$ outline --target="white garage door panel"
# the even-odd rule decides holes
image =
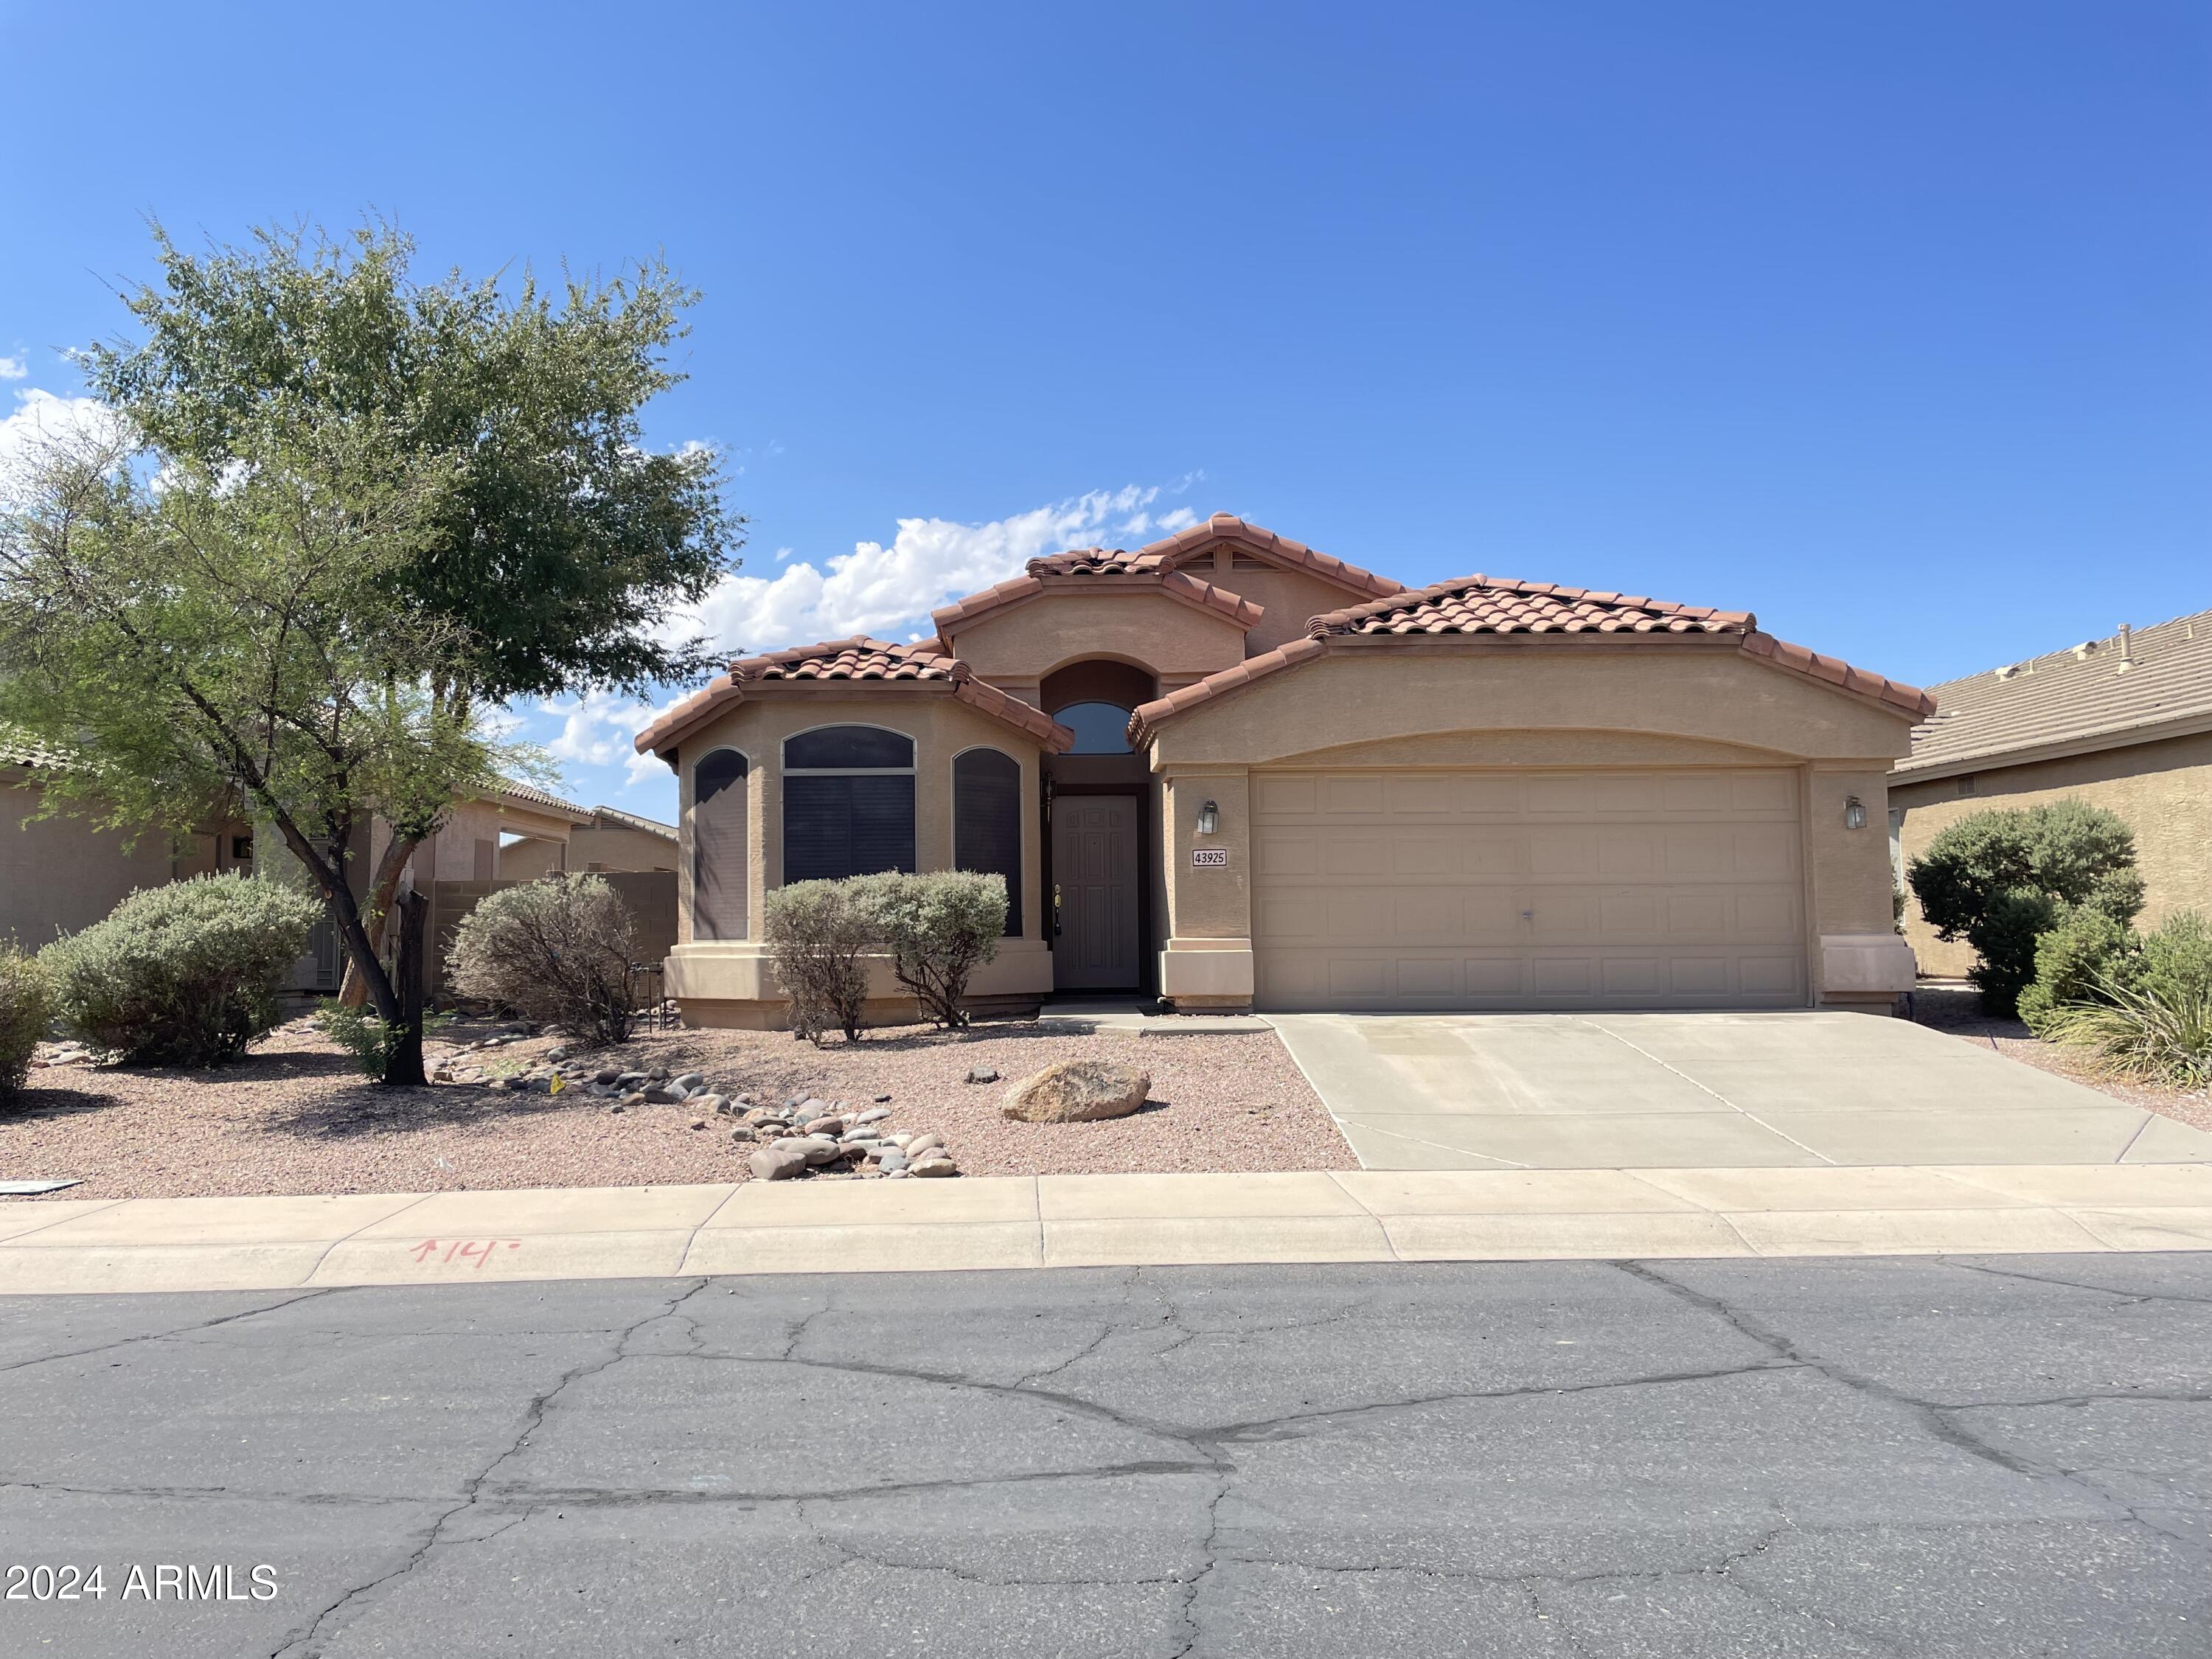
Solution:
[[[1586,773],[1324,773],[1256,775],[1253,795],[1254,916],[1257,1001],[1262,1008],[1797,1006],[1806,1000],[1796,779],[1787,769]]]

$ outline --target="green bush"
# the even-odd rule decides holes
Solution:
[[[556,873],[489,895],[459,924],[448,959],[450,979],[461,995],[497,1003],[529,1019],[570,1034],[592,1047],[627,1042],[635,1020],[636,1005],[633,976],[634,925],[629,911],[612,886],[599,875]]]
[[[2168,918],[2160,928],[2142,939],[2136,979],[2146,996],[2177,1004],[2193,995],[2212,994],[2212,924],[2197,913],[2182,912]]]
[[[994,958],[1006,925],[1008,901],[1003,876],[966,872],[939,872],[919,874],[890,873],[858,878],[852,883],[857,903],[870,920],[874,938],[889,951],[897,983],[915,996],[925,1017],[941,1028],[958,1028],[969,1024],[963,1004],[968,981],[976,967]]]
[[[818,1046],[828,1030],[842,1030],[849,1041],[858,1041],[866,995],[867,972],[859,958],[875,939],[875,922],[858,901],[853,881],[805,881],[769,890],[765,907],[763,933],[773,967],[784,989],[793,1032]]]
[[[2021,1018],[2039,1032],[2057,1010],[2075,1005],[2111,1000],[2111,987],[2132,984],[2138,970],[2141,942],[2130,929],[2101,911],[2082,906],[2069,911],[2035,945],[2035,979],[2018,998]]]
[[[380,1082],[386,1074],[392,1053],[404,1036],[404,1026],[387,1025],[370,1007],[352,1008],[336,999],[326,999],[319,1005],[315,1018],[324,1033],[354,1056],[367,1078]],[[453,1015],[427,1015],[422,1023],[425,1036],[454,1023]]]
[[[207,1066],[234,1057],[274,1027],[280,1017],[278,996],[286,971],[306,952],[311,929],[322,913],[318,902],[283,884],[230,872],[133,892],[102,921],[46,947],[41,954],[64,1027],[88,1045],[141,1064]]]
[[[2183,912],[2136,943],[2124,973],[2102,977],[2089,988],[2093,997],[2056,1007],[2037,1022],[2039,1032],[2053,1040],[2091,1048],[2108,1067],[2124,1075],[2198,1089],[2212,1084],[2212,929],[2200,915]]]
[[[0,1102],[9,1098],[22,1088],[36,1045],[47,1033],[52,1010],[52,995],[47,975],[38,958],[22,952],[11,940],[0,940]]]
[[[2130,830],[2112,812],[2071,798],[2043,806],[1977,812],[1944,829],[1907,874],[1923,915],[1945,941],[1966,938],[1980,958],[1971,975],[1987,1012],[2006,1017],[2014,1012],[2021,993],[2034,980],[2037,941],[2072,909],[2090,908],[2124,925],[2140,910],[2144,898]]]

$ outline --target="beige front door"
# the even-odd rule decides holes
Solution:
[[[1138,799],[1133,796],[1060,795],[1053,805],[1053,878],[1056,890],[1054,985],[1060,989],[1135,989],[1139,981],[1138,892]]]
[[[1796,773],[1783,768],[1638,771],[1450,770],[1254,773],[1253,913],[1256,1006],[1274,1010],[1797,1007],[1808,1003]]]

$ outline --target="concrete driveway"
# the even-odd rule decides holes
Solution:
[[[1907,1021],[1850,1013],[1462,1015],[1273,1015],[1271,1020],[1368,1169],[1403,1170],[2112,1164],[2212,1161],[2212,1135]]]

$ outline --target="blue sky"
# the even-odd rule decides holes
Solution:
[[[256,221],[389,213],[420,239],[428,267],[615,267],[657,249],[705,293],[682,360],[692,379],[652,410],[653,441],[724,447],[750,544],[702,619],[732,650],[768,648],[860,627],[906,638],[936,605],[1062,544],[1133,544],[1191,515],[1227,509],[1410,583],[1480,570],[1752,610],[1778,635],[1923,684],[2212,603],[2212,11],[2196,0],[1813,6],[1637,0],[1412,5],[829,6],[57,6],[0,0],[0,58],[15,143],[0,185],[0,411],[16,429],[78,387],[58,349],[123,326],[113,288],[149,270],[146,215],[186,238],[236,239]],[[668,774],[622,762],[641,710],[602,700],[526,719],[562,755],[572,795],[667,816]]]

